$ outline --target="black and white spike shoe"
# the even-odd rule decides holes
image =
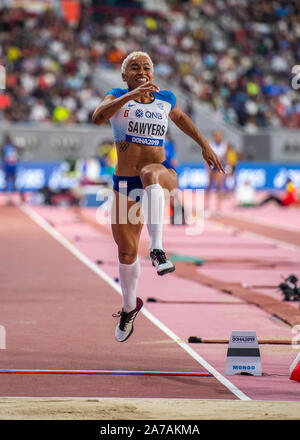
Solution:
[[[117,326],[116,327],[115,333],[115,337],[118,342],[123,342],[127,340],[131,335],[132,334],[134,329],[133,324],[136,317],[138,313],[141,309],[143,306],[143,302],[141,298],[137,297],[136,305],[135,309],[128,313],[126,313],[122,308],[122,311],[112,315],[114,317],[120,318],[120,320]]]
[[[166,255],[164,251],[160,249],[154,249],[150,252],[150,256],[152,263],[153,266],[156,267],[157,273],[158,275],[162,275],[173,272],[175,271],[175,267],[171,261],[167,259]]]

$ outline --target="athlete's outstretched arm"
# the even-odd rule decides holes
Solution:
[[[158,88],[153,82],[148,82],[128,92],[122,96],[118,98],[112,95],[106,95],[102,102],[98,106],[95,110],[92,116],[92,120],[96,125],[100,125],[107,121],[125,104],[131,100],[135,100],[139,97],[144,96],[152,92],[157,92]]]
[[[92,116],[92,120],[96,125],[100,125],[109,120],[124,104],[131,99],[124,95],[118,98],[112,95],[106,95],[102,102],[98,106],[95,110]]]
[[[171,119],[182,131],[193,139],[202,149],[202,154],[204,159],[208,164],[211,167],[215,166],[220,173],[225,173],[224,169],[221,162],[218,157],[214,152],[204,137],[203,137],[198,129],[189,116],[181,110],[177,103],[169,114]]]

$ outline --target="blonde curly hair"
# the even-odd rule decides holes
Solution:
[[[154,66],[151,57],[146,52],[138,51],[134,51],[127,55],[125,59],[123,61],[121,67],[121,73],[125,73],[128,63],[130,62],[132,58],[139,56],[143,56],[147,57],[152,68],[153,70]]]

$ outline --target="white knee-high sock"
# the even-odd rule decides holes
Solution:
[[[130,264],[124,264],[119,262],[119,267],[120,283],[122,291],[122,306],[125,312],[128,313],[136,308],[136,292],[137,284],[140,273],[140,264],[138,256],[134,263]]]
[[[154,249],[163,249],[162,240],[163,230],[164,214],[165,204],[164,191],[160,184],[153,184],[146,187],[145,189],[146,195],[147,193],[146,203],[144,203],[144,212],[147,225],[148,232],[150,237],[150,252]]]

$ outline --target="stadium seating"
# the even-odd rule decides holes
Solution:
[[[92,112],[105,92],[94,85],[92,80],[95,69],[119,69],[121,61],[127,53],[136,50],[146,50],[154,60],[156,76],[172,82],[206,105],[207,109],[227,121],[240,126],[251,133],[262,127],[280,127],[295,128],[300,127],[300,107],[299,90],[293,89],[291,68],[300,63],[300,3],[296,1],[264,0],[258,3],[250,0],[207,1],[203,0],[177,1],[165,1],[168,8],[166,12],[127,14],[117,8],[111,8],[111,13],[103,12],[95,18],[90,8],[82,8],[81,20],[77,27],[69,25],[52,10],[36,15],[29,15],[21,9],[1,9],[0,17],[1,64],[5,65],[7,71],[6,89],[0,92],[0,121],[19,122],[90,123]]]

